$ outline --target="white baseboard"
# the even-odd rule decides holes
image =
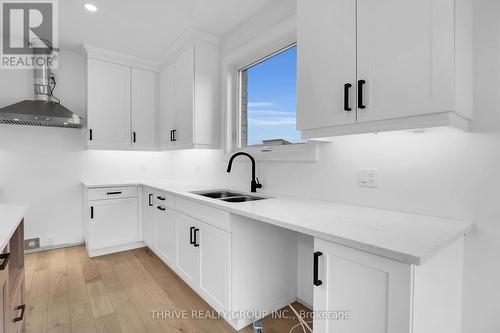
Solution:
[[[104,255],[112,253],[120,252],[144,247],[146,246],[144,242],[140,240],[140,242],[129,243],[127,244],[114,246],[98,249],[89,249],[87,245],[87,250],[89,257],[92,257]]]
[[[62,248],[66,248],[71,247],[84,245],[86,243],[84,242],[76,242],[78,243],[61,244],[55,245],[51,245],[45,246],[38,248],[29,250],[25,250],[25,254],[40,252],[48,251]]]

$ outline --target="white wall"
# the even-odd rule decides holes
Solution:
[[[475,0],[476,52],[474,133],[462,133],[457,131],[430,130],[423,133],[403,132],[385,133],[335,138],[333,143],[321,146],[318,163],[259,163],[258,174],[267,191],[356,204],[470,220],[476,223],[477,229],[466,238],[464,284],[464,310],[463,321],[464,333],[497,333],[500,329],[500,287],[500,262],[497,257],[500,252],[500,177],[495,176],[500,166],[500,25],[500,0]],[[238,163],[231,174],[226,174],[221,151],[186,151],[163,153],[85,152],[79,131],[44,128],[29,128],[0,126],[0,201],[31,201],[33,205],[27,216],[26,236],[39,235],[45,237],[52,236],[55,243],[68,243],[82,239],[79,183],[84,176],[91,175],[135,177],[139,176],[169,178],[194,182],[216,182],[226,187],[248,188],[250,173],[249,164],[245,162]],[[83,109],[83,95],[79,56],[62,53],[60,78],[67,77],[67,94],[58,93],[64,104],[79,111]],[[0,74],[0,106],[16,99],[11,96],[31,93],[31,77],[25,73],[7,74],[3,70]],[[356,168],[373,167],[380,169],[380,189],[358,188],[356,184]],[[236,30],[241,38],[236,34],[226,37],[224,47],[228,51],[252,37],[253,31],[248,24]],[[253,32],[265,31],[267,26],[261,26]],[[258,22],[273,22],[268,17]],[[63,178],[64,182],[53,180]]]

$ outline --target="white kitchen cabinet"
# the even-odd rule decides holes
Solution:
[[[330,0],[302,1],[298,0],[298,6],[299,19],[298,24],[298,76],[297,85],[299,94],[297,99],[298,107],[297,120],[299,129],[309,129],[321,126],[331,126],[356,123],[355,93],[356,73],[356,0]],[[348,89],[349,99],[344,103],[344,85]],[[327,36],[317,33],[320,31],[329,31]]]
[[[130,147],[130,96],[131,74],[130,67],[104,61],[92,59],[88,59],[87,66],[87,106],[88,128],[88,144],[89,148],[125,149]]]
[[[155,210],[154,212],[155,207],[153,203],[153,198],[154,192],[149,188],[144,188],[143,191],[143,219],[142,217],[143,233],[144,242],[148,247],[154,248],[154,218]]]
[[[148,71],[136,68],[132,68],[131,77],[131,113],[132,147],[154,147],[155,141],[156,91],[156,75],[153,71]]]
[[[315,264],[314,310],[322,313],[329,312],[328,318],[314,318],[314,331],[318,333],[341,332],[406,333],[442,332],[449,333],[460,333],[463,256],[463,239],[459,240],[423,266],[416,266],[392,260],[319,239],[315,239],[314,249],[317,260]],[[349,319],[338,319],[339,314],[335,311],[347,311]],[[440,312],[436,309],[448,309]]]
[[[137,198],[125,198],[121,199],[116,199],[102,200],[90,202],[90,207],[91,212],[89,224],[90,247],[93,249],[99,249],[138,241]]]
[[[177,224],[174,218],[174,211],[163,205],[155,205],[153,209],[154,237],[154,247],[159,254],[171,267],[175,267],[177,260]]]
[[[205,223],[199,223],[199,234],[197,234],[197,241],[199,241],[199,288],[200,292],[216,310],[224,310],[230,308],[231,272],[231,234]]]
[[[168,65],[159,74],[159,117],[158,115],[159,123],[158,127],[159,133],[159,143],[164,149],[169,147],[171,148],[175,146],[175,142],[173,139],[174,117],[175,104],[174,97],[174,78],[175,62],[173,62]]]
[[[199,270],[199,221],[186,215],[176,212],[175,215],[175,219],[177,223],[177,241],[178,251],[177,270],[186,283],[196,290],[198,282]]]
[[[85,240],[88,252],[90,257],[136,248],[144,246],[142,231],[142,218],[139,217],[139,206],[137,186],[115,187],[102,187],[90,188],[83,186],[84,201],[84,222]]]
[[[472,0],[383,0],[379,1],[361,0],[308,1],[298,0],[298,126],[304,138],[321,138],[338,135],[441,126],[452,126],[466,130],[472,115],[472,70]]]
[[[159,115],[160,147],[165,150],[172,149],[205,148],[216,148],[219,144],[219,69],[218,50],[216,44],[198,41],[191,42],[177,49],[175,53],[169,55],[159,75]]]

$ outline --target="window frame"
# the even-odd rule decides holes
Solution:
[[[253,146],[241,147],[241,79],[241,71],[259,63],[297,44],[296,31],[296,24],[294,20],[287,20],[275,28],[241,46],[224,58],[222,62],[223,77],[223,98],[225,114],[225,155],[227,159],[233,153],[242,151],[253,155],[257,160],[266,161],[317,161],[317,142],[310,141],[288,145],[272,146]]]

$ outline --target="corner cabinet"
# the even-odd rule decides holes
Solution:
[[[320,138],[338,135],[439,126],[452,126],[467,130],[472,115],[473,72],[472,53],[472,0],[383,0],[379,1],[361,0],[322,0],[316,1],[298,0],[298,127],[302,132],[304,138]]]
[[[159,74],[159,145],[161,149],[215,148],[219,146],[219,66],[218,49],[215,44],[197,41],[183,47],[168,58],[165,65]]]
[[[136,60],[122,59],[124,56],[86,46],[87,58],[87,115],[88,121],[87,146],[91,149],[147,150],[154,149],[156,142],[156,74],[154,65]]]
[[[326,315],[314,319],[314,331],[318,333],[343,332],[400,333],[426,333],[430,332],[451,333],[461,333],[463,254],[463,238],[451,245],[422,266],[417,266],[403,263],[319,239],[315,239],[314,250],[314,310]]]

